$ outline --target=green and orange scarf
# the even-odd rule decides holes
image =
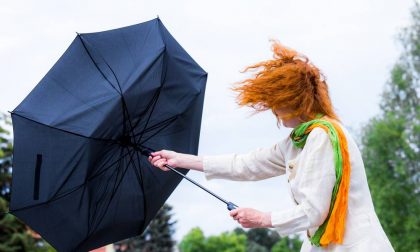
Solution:
[[[327,246],[332,243],[342,244],[344,235],[345,224],[348,202],[348,194],[350,182],[350,161],[347,141],[343,131],[339,125],[331,120],[323,119],[319,119],[323,115],[318,115],[316,119],[303,123],[294,128],[290,135],[290,136],[295,147],[299,148],[303,148],[309,134],[314,128],[319,127],[325,130],[328,134],[333,146],[336,177],[336,181],[333,189],[332,194],[329,212],[327,218],[310,239],[311,243],[316,246]]]

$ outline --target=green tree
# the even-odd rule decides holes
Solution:
[[[224,232],[219,235],[209,236],[211,237],[206,238],[199,227],[194,228],[186,235],[184,237],[178,246],[180,251],[185,252],[211,252],[215,251],[226,252],[242,252],[246,251],[247,243],[247,239],[245,234],[238,234],[234,232]]]
[[[139,252],[172,252],[175,242],[172,237],[175,230],[174,227],[176,221],[172,221],[171,219],[173,215],[171,212],[173,207],[165,203],[155,217],[150,223],[142,235],[124,240],[119,242],[114,245],[116,251]]]
[[[249,252],[268,252],[271,250],[269,250],[265,247],[257,243],[252,241],[248,241],[246,251]]]
[[[233,232],[224,232],[219,235],[215,236],[210,236],[207,240],[206,247],[207,247],[206,251],[211,252],[211,251],[230,252],[242,252],[246,250],[247,240],[245,235],[238,235]]]
[[[416,2],[412,10],[412,24],[403,30],[399,38],[403,46],[403,53],[392,69],[390,78],[383,92],[380,106],[382,112],[373,118],[369,122],[362,130],[361,138],[363,158],[376,211],[383,227],[396,251],[420,251],[420,199],[419,195],[420,191],[419,185],[420,179],[420,112],[418,93],[420,85],[420,5]]]
[[[192,229],[191,229],[188,234],[184,236],[184,237],[178,246],[180,251],[185,252],[205,251],[206,243],[205,237],[201,229],[197,227],[196,227]]]
[[[219,235],[211,236],[206,238],[200,228],[196,227],[191,230],[182,240],[179,245],[179,250],[183,252],[211,252],[215,251],[236,252],[258,252],[281,251],[299,251],[303,242],[297,237],[291,237],[281,238],[274,230],[266,229],[251,229],[247,231],[241,228],[236,228],[231,232],[224,232]]]
[[[10,131],[6,128],[11,128],[11,122],[10,117],[6,114],[0,112],[0,197],[10,202],[10,191],[12,171],[12,140],[10,135]]]
[[[250,229],[247,233],[247,237],[250,244],[254,243],[259,245],[267,249],[267,251],[270,251],[273,246],[280,240],[280,237],[276,231],[270,229],[260,228],[256,228],[254,229]],[[250,247],[248,251],[258,251],[257,248],[252,249],[252,247]]]
[[[281,239],[277,232],[274,230],[262,228],[258,228],[250,229],[247,231],[239,227],[234,229],[234,232],[238,234],[245,234],[248,240],[247,247],[246,251],[251,252],[266,252],[271,251],[272,247]]]
[[[285,237],[280,240],[272,247],[271,251],[274,252],[296,252],[300,251],[302,245],[302,241],[297,237]]]
[[[19,252],[23,251],[44,252],[49,252],[55,251],[49,244],[33,235],[32,231],[22,222],[11,214],[0,214],[0,252]],[[0,198],[0,212],[5,213],[8,208],[8,202],[2,198]]]

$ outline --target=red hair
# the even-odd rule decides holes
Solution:
[[[246,67],[243,72],[251,70],[259,70],[254,76],[237,83],[232,89],[239,93],[237,97],[237,103],[241,106],[249,106],[253,108],[258,112],[271,109],[273,111],[277,109],[289,109],[292,111],[282,119],[289,119],[294,117],[298,117],[303,121],[313,120],[318,114],[322,114],[338,121],[340,120],[334,111],[329,95],[328,88],[325,77],[316,66],[313,65],[306,56],[282,45],[277,41],[273,39],[272,43],[273,59],[265,61]]]

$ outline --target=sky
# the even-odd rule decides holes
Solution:
[[[190,55],[209,73],[208,78],[203,113],[199,149],[199,155],[213,155],[231,153],[245,153],[256,148],[270,146],[288,135],[291,129],[277,128],[274,116],[269,112],[253,115],[250,108],[240,108],[235,102],[235,94],[230,89],[232,84],[245,78],[248,74],[240,73],[246,66],[272,57],[269,40],[274,39],[306,55],[326,76],[332,101],[339,116],[356,140],[360,129],[368,120],[379,112],[380,95],[389,77],[389,73],[401,50],[397,37],[399,30],[409,23],[409,10],[414,0],[356,0],[350,1],[334,0],[260,0],[202,1],[184,0],[162,1],[123,0],[117,1],[96,0],[0,1],[0,112],[12,111],[35,86],[63,53],[78,32],[91,32],[111,29],[147,21],[159,16],[165,26]],[[175,237],[178,241],[193,227],[200,227],[207,236],[231,230],[239,225],[230,218],[225,205],[186,181],[182,181],[167,202],[174,207],[173,218],[177,221]],[[289,208],[293,205],[285,178],[278,177],[256,182],[235,182],[224,180],[206,180],[200,172],[190,171],[189,176],[218,194],[242,207],[250,207],[265,211],[275,211]]]

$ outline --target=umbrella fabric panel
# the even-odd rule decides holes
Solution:
[[[53,128],[12,113],[15,136],[14,139],[14,167],[12,181],[14,185],[12,188],[14,195],[19,195],[19,197],[12,197],[11,202],[11,208],[14,209],[26,207],[45,202],[66,191],[82,184],[86,180],[89,173],[93,173],[105,163],[107,153],[113,153],[115,147],[106,142],[94,140]],[[92,160],[92,156],[98,157]]]
[[[163,52],[165,48],[165,44],[162,40],[156,19],[139,24],[125,27],[117,29],[100,32],[80,34],[88,49],[99,66],[102,71],[109,71],[110,68],[112,71],[107,75],[114,85],[118,80],[122,93],[126,93],[129,88],[135,84],[138,78],[143,78],[143,75],[148,69]],[[153,83],[145,83],[141,87],[146,90],[154,87]]]
[[[98,126],[100,126],[110,113],[114,117],[122,117],[119,95],[104,78],[98,70],[87,53],[80,39],[76,37],[70,46],[59,60],[28,96],[22,102],[14,111],[14,112],[41,123],[87,136],[91,136]]]

